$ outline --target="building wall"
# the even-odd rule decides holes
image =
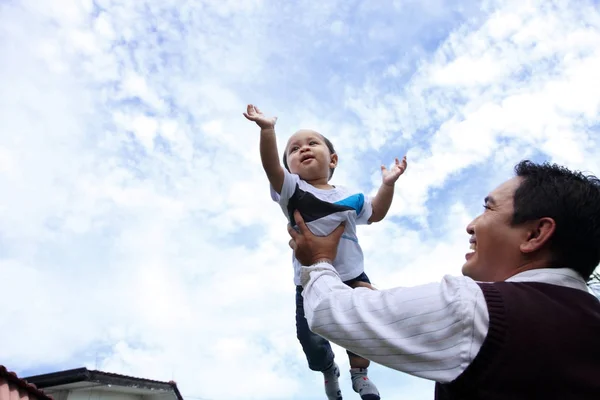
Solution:
[[[19,388],[9,383],[4,379],[0,376],[0,400],[37,400],[37,396],[30,394],[24,390],[19,390]]]
[[[116,392],[112,392],[104,390],[85,389],[83,390],[72,391],[68,394],[67,400],[142,400],[142,396]]]

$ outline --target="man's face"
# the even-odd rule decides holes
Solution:
[[[467,231],[471,236],[471,252],[466,255],[466,261],[462,268],[462,274],[478,281],[501,281],[511,276],[511,272],[517,268],[522,261],[522,254],[520,250],[520,244],[526,239],[527,233],[525,227],[511,226],[511,221],[514,211],[513,201],[515,192],[521,182],[522,178],[516,177],[505,182],[490,193],[485,200],[484,211],[467,226]]]

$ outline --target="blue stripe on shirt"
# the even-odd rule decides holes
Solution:
[[[336,202],[334,204],[342,206],[350,207],[356,210],[358,216],[361,212],[364,205],[364,195],[361,193],[359,193],[346,198]]]

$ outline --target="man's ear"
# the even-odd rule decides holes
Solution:
[[[332,153],[330,157],[330,162],[329,167],[332,168],[336,168],[338,163],[338,157],[336,153]]]
[[[521,252],[526,253],[530,253],[541,249],[550,239],[555,232],[556,226],[554,219],[547,217],[545,217],[529,223],[529,228],[527,232],[527,236],[525,241],[521,243],[520,248]]]

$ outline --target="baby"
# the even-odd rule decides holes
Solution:
[[[381,221],[387,213],[392,202],[395,183],[407,167],[406,156],[400,162],[397,158],[393,167],[389,170],[382,165],[382,184],[372,201],[366,196],[329,183],[338,163],[338,158],[333,145],[326,137],[312,130],[300,130],[289,138],[283,157],[283,168],[280,164],[274,128],[277,118],[265,116],[257,107],[249,104],[244,115],[248,120],[253,121],[261,128],[260,145],[261,161],[270,184],[272,197],[280,206],[291,224],[295,225],[293,211],[298,209],[308,227],[315,235],[328,235],[342,222],[346,221],[344,233],[338,247],[338,252],[333,264],[345,284],[354,288],[361,286],[372,288],[365,272],[363,254],[357,238],[356,225]],[[293,257],[296,291],[296,321],[297,335],[311,370],[323,372],[327,397],[331,400],[342,400],[338,379],[339,372],[330,343],[325,339],[311,332],[305,317],[300,279],[301,264]],[[379,400],[380,396],[376,386],[367,377],[368,360],[348,351],[352,388],[365,400]]]

